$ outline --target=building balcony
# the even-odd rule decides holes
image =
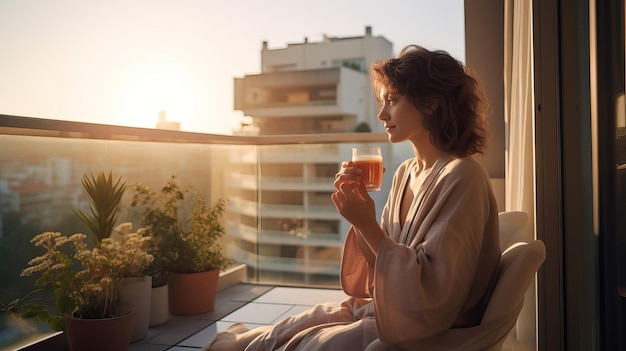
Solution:
[[[369,88],[369,79],[366,73],[343,67],[335,67],[307,70],[276,72],[268,72],[235,79],[234,94],[234,108],[241,111],[247,116],[254,116],[255,119],[287,117],[293,119],[303,119],[307,117],[328,117],[347,118],[352,117],[362,121],[365,114],[373,105],[375,101],[363,101],[363,97]]]
[[[319,219],[338,220],[342,218],[331,204],[327,205],[299,204],[266,204],[255,201],[248,200],[244,200],[234,197],[230,198],[230,210],[235,213],[245,214],[251,216],[261,216],[267,218],[300,218]]]
[[[303,177],[293,177],[289,176],[281,177],[265,177],[259,181],[259,180],[255,175],[251,175],[238,173],[233,173],[228,185],[234,188],[237,188],[249,190],[256,190],[260,189],[269,190],[298,191],[329,191],[334,192],[333,177],[317,177],[306,179]]]

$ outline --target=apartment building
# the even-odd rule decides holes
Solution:
[[[313,145],[257,146],[238,150],[228,170],[231,205],[228,231],[233,240],[228,246],[228,252],[231,257],[248,265],[251,278],[258,278],[266,282],[299,283],[330,285],[337,285],[342,242],[349,225],[337,212],[329,196],[334,192],[333,180],[342,160],[351,158],[351,144],[319,144]],[[237,134],[271,135],[329,133],[349,133],[360,131],[382,132],[382,126],[377,119],[377,103],[371,87],[368,69],[372,61],[392,57],[392,43],[383,37],[372,35],[372,28],[367,26],[363,35],[351,37],[325,37],[319,42],[304,41],[275,49],[270,48],[267,42],[263,42],[261,52],[262,72],[234,79],[234,108],[243,112],[246,122]],[[393,159],[390,145],[383,143],[384,155],[390,167]],[[373,194],[380,212],[384,203],[383,194]]]

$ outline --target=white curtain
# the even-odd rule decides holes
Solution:
[[[534,173],[534,137],[533,118],[534,114],[533,91],[533,79],[532,18],[532,0],[505,0],[505,38],[504,69],[506,150],[505,157],[505,207],[506,211],[524,211],[531,217],[524,236],[528,240],[534,239],[535,190]],[[514,334],[525,349],[536,350],[536,312],[535,283],[526,294],[524,307],[520,314]]]

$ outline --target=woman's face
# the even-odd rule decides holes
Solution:
[[[395,143],[410,140],[414,145],[418,145],[423,142],[429,140],[429,133],[423,126],[424,115],[413,105],[410,99],[405,96],[383,88],[380,92],[380,110],[378,115],[378,119],[383,122],[390,142]]]

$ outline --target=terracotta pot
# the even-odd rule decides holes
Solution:
[[[136,315],[136,319],[132,333],[131,342],[135,342],[145,338],[148,332],[150,315],[151,293],[152,278],[149,276],[145,276],[141,277],[125,277],[120,285],[121,303],[132,306]]]
[[[123,351],[128,350],[136,317],[134,311],[122,316],[113,318],[91,319],[82,319],[73,317],[69,315],[64,315],[65,323],[65,332],[67,336],[69,348],[70,351],[81,351],[85,350],[94,351],[105,351],[116,350]]]
[[[161,325],[167,322],[169,318],[170,314],[169,310],[168,291],[168,285],[167,284],[157,287],[153,287],[151,290],[151,298],[150,317],[149,326],[153,327]]]
[[[194,273],[171,273],[168,280],[169,308],[171,314],[176,315],[191,315],[205,313],[213,310],[217,289],[217,284],[219,276],[219,270],[213,270],[208,272]]]

